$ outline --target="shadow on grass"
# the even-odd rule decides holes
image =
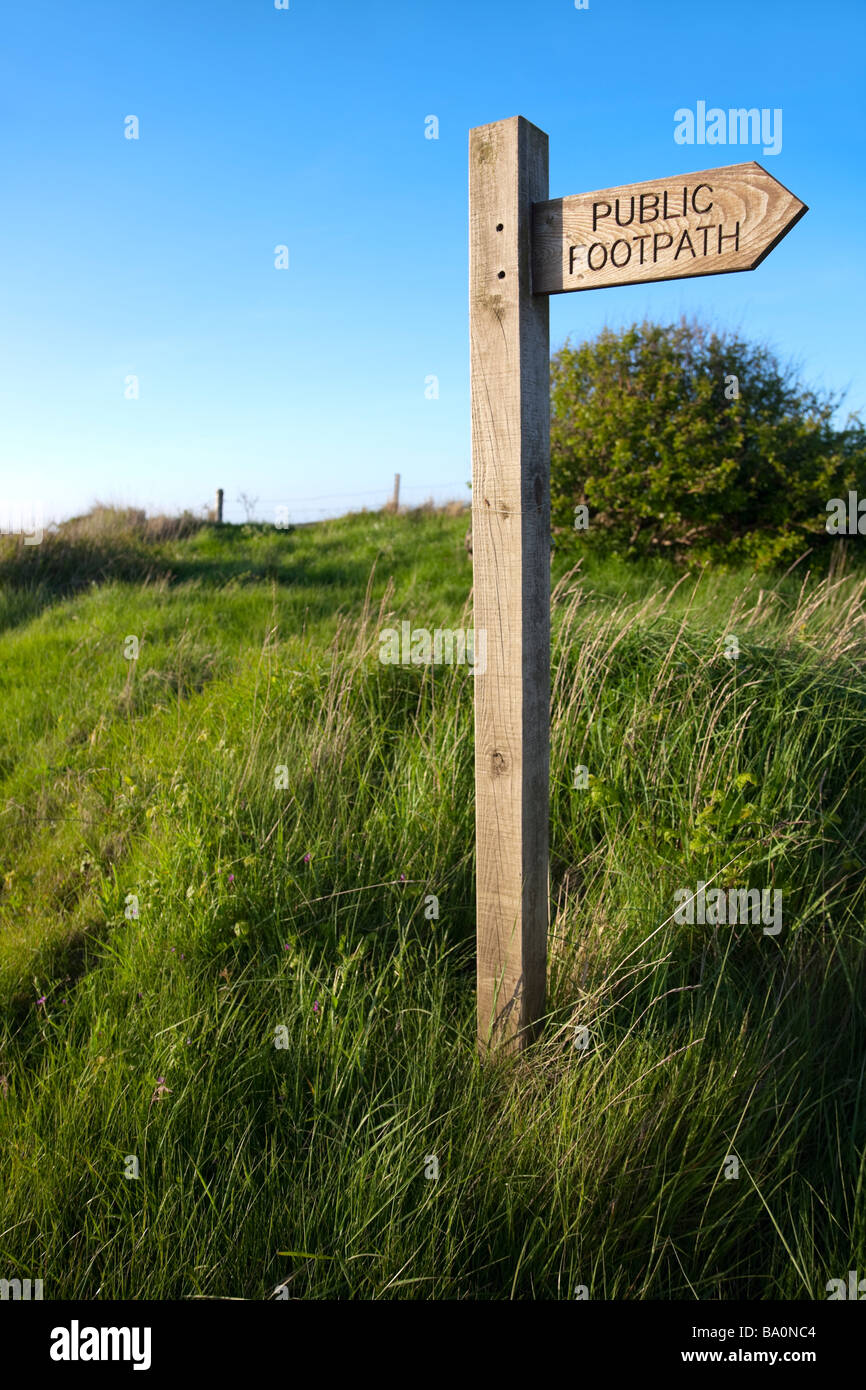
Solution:
[[[217,591],[229,584],[235,587],[274,582],[283,589],[310,590],[311,611],[327,617],[334,611],[334,591],[345,589],[346,601],[364,592],[370,576],[367,561],[330,563],[298,557],[275,558],[273,553],[258,556],[248,551],[236,556],[208,557],[187,551],[173,554],[87,542],[52,543],[11,556],[0,555],[0,632],[30,622],[54,604],[73,597],[89,589],[111,583],[164,584],[170,585],[193,584]],[[316,601],[320,589],[327,593]]]

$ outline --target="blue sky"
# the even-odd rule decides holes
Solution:
[[[811,209],[756,272],[557,296],[551,301],[551,347],[648,316],[665,321],[693,312],[769,342],[816,386],[848,390],[847,407],[864,409],[864,47],[866,7],[861,0],[729,0],[725,5],[684,5],[664,0],[533,1],[292,0],[286,12],[267,0],[174,0],[46,5],[8,0],[0,27],[0,139],[4,214],[0,222],[0,444],[3,482],[0,510],[40,506],[47,521],[83,510],[97,498],[168,510],[202,506],[223,485],[229,518],[242,516],[239,492],[259,498],[257,514],[267,519],[281,501],[299,518],[383,499],[400,471],[405,500],[463,495],[471,473],[467,309],[467,149],[469,128],[520,113],[549,133],[551,197],[756,158]],[[782,108],[784,143],[775,157],[750,146],[690,147],[674,143],[674,111],[701,101],[720,107]],[[274,269],[274,247],[289,247],[289,269]],[[140,139],[123,138],[127,115],[140,119]],[[439,117],[439,140],[424,139],[428,115]],[[123,397],[130,375],[139,380],[139,400]],[[429,375],[439,378],[439,399],[424,397]]]

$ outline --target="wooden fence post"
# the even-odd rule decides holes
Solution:
[[[525,1047],[545,1009],[549,887],[548,882],[550,613],[549,386],[549,312],[547,295],[533,296],[530,285],[532,204],[548,199],[548,138],[521,116],[470,130],[470,345],[472,406],[474,619],[476,634],[484,632],[486,661],[475,678],[475,766],[476,788],[478,1041],[482,1051],[499,1043]]]
[[[216,490],[215,505],[215,518],[217,523],[221,524],[223,521],[223,499],[224,493],[222,487]]]
[[[394,486],[392,506],[395,514],[398,512],[399,506],[400,482],[400,474],[396,473],[394,480]]]

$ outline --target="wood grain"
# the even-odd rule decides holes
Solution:
[[[474,616],[476,629],[486,631],[486,671],[475,676],[475,724],[478,1038],[481,1049],[500,1044],[524,1047],[545,1007],[548,910],[549,667],[550,660],[549,309],[547,298],[530,294],[531,207],[548,194],[548,137],[520,116],[470,131],[470,340],[472,417]]]
[[[533,209],[532,289],[535,294],[552,294],[754,269],[809,209],[755,161],[550,200],[538,200]]]

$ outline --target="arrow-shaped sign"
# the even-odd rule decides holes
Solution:
[[[809,209],[755,161],[751,162],[534,203],[532,211],[532,293],[551,294],[754,269]]]

